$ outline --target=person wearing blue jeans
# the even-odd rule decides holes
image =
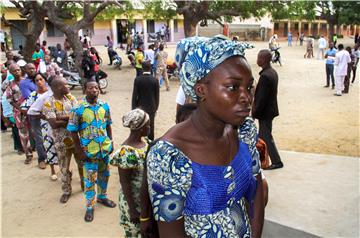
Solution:
[[[326,62],[326,85],[323,87],[329,87],[330,85],[330,79],[331,77],[332,88],[333,90],[335,86],[334,73],[334,67],[335,55],[337,51],[334,47],[334,43],[332,42],[329,43],[329,48],[326,52],[325,56]]]

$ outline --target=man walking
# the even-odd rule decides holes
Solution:
[[[83,190],[83,172],[82,163],[74,152],[74,144],[70,134],[66,129],[69,120],[70,110],[77,105],[77,101],[75,97],[71,95],[65,79],[60,76],[55,76],[51,83],[51,87],[53,94],[45,102],[43,106],[43,113],[53,130],[53,135],[55,146],[57,152],[60,171],[62,176],[61,181],[63,194],[60,199],[60,203],[66,203],[71,195],[72,191],[71,181],[72,179],[72,173],[69,169],[72,155],[74,154],[75,159],[77,163],[82,188]]]
[[[327,43],[325,38],[322,36],[321,36],[318,41],[318,50],[317,59],[320,59],[319,56],[321,51],[321,59],[323,59],[324,57],[324,52],[326,48]]]
[[[329,87],[330,85],[330,79],[331,77],[332,88],[333,90],[335,86],[334,73],[334,66],[335,56],[337,51],[334,47],[334,43],[332,42],[329,43],[329,48],[326,52],[325,56],[326,60],[326,85],[323,87]]]
[[[143,74],[135,78],[133,91],[132,98],[132,109],[140,108],[149,114],[150,120],[150,128],[149,139],[154,140],[154,121],[157,109],[159,105],[159,84],[158,80],[154,78],[151,74],[151,66],[150,61],[145,61],[141,64],[144,71]]]
[[[167,71],[167,59],[168,55],[167,52],[164,51],[164,45],[162,44],[161,43],[159,47],[159,51],[156,55],[155,58],[157,62],[156,74],[156,78],[160,83],[160,78],[162,77],[165,82],[166,87],[166,91],[169,91],[170,89],[170,88]]]
[[[97,183],[97,201],[105,206],[113,208],[117,205],[107,198],[107,187],[110,174],[109,167],[109,156],[113,150],[112,134],[111,127],[112,121],[111,119],[109,105],[97,98],[100,91],[97,81],[87,81],[84,86],[86,96],[71,112],[69,122],[66,130],[70,131],[75,145],[75,150],[78,156],[84,163],[85,192],[86,204],[86,213],[84,218],[86,222],[91,222],[94,216],[95,194],[95,183]]]
[[[266,169],[275,169],[282,168],[283,164],[275,144],[272,134],[272,122],[275,117],[279,115],[278,108],[277,99],[278,81],[278,77],[277,73],[271,66],[271,52],[268,50],[261,50],[258,54],[257,63],[262,69],[260,73],[260,77],[256,89],[254,99],[253,111],[252,113],[253,117],[259,120],[259,137],[264,140],[268,148],[268,150],[272,163],[273,164]]]
[[[290,31],[288,34],[288,46],[292,46],[292,37],[293,39],[292,34]]]
[[[338,50],[340,50],[336,53],[335,60],[336,71],[335,90],[335,96],[342,96],[342,92],[344,89],[344,81],[346,74],[347,76],[348,65],[351,61],[350,55],[348,51],[344,50],[344,48],[343,44],[339,44],[338,46]]]
[[[112,56],[113,58],[112,54],[113,56],[112,50],[113,52],[113,44],[114,44],[110,37],[111,36],[107,36],[107,50],[109,58],[109,62],[111,62],[107,65],[112,65],[113,60]]]

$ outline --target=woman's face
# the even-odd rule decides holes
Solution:
[[[42,88],[45,87],[46,84],[44,79],[41,75],[37,74],[39,75],[36,75],[35,79],[35,83],[38,88]]]
[[[212,71],[195,86],[195,89],[198,95],[205,98],[206,100],[199,102],[204,104],[204,106],[208,113],[218,120],[224,123],[236,126],[241,125],[246,117],[250,114],[252,100],[253,86],[253,78],[251,70],[246,60],[240,57],[230,57]]]

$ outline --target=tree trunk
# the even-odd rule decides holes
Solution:
[[[191,37],[196,35],[196,27],[199,21],[197,18],[192,15],[188,13],[185,13],[183,14],[184,18],[184,29],[185,37]]]
[[[78,36],[78,31],[77,31],[73,29],[68,29],[64,32],[73,50],[75,57],[75,67],[77,71],[80,75],[82,78],[83,74],[82,67],[81,67],[83,52],[82,44],[81,43]]]
[[[332,38],[334,34],[334,22],[330,21],[328,21],[329,25],[329,33],[328,38],[329,36],[329,42],[332,42]]]
[[[35,46],[38,39],[41,33],[44,28],[45,22],[44,17],[38,18],[40,19],[37,19],[31,23],[32,25],[30,30],[26,36],[24,48],[24,58],[26,62],[31,62],[32,60],[32,54],[33,54],[35,50]]]

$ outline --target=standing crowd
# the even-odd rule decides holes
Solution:
[[[155,116],[159,106],[159,90],[161,77],[165,80],[166,90],[170,90],[166,67],[167,55],[163,45],[151,45],[145,52],[138,45],[135,58],[136,77],[134,81],[131,110],[122,116],[123,127],[129,128],[129,134],[119,148],[114,148],[110,105],[100,99],[99,78],[105,77],[97,66],[102,61],[95,49],[87,44],[82,63],[86,80],[83,87],[85,96],[79,101],[70,92],[67,82],[61,74],[63,58],[60,45],[56,58],[37,47],[32,63],[15,62],[9,51],[3,69],[2,126],[12,128],[15,150],[25,154],[25,164],[32,163],[33,149],[37,150],[39,169],[45,169],[48,162],[51,169],[51,180],[57,180],[54,166],[58,165],[61,176],[61,203],[67,203],[72,193],[72,174],[69,163],[74,156],[86,202],[84,221],[91,222],[94,218],[94,206],[96,202],[113,209],[116,205],[107,195],[107,186],[110,174],[109,165],[118,167],[120,190],[119,195],[120,225],[124,228],[126,237],[230,237],[261,237],[268,194],[267,183],[262,169],[278,169],[284,167],[272,135],[272,122],[279,114],[277,100],[278,74],[271,66],[271,51],[262,49],[258,54],[257,64],[262,68],[258,84],[254,90],[254,79],[251,68],[245,56],[245,50],[253,47],[248,44],[229,40],[221,35],[212,38],[194,37],[183,39],[178,43],[175,60],[180,70],[180,78],[183,100],[177,110],[176,124],[159,138],[155,139],[154,132]],[[45,74],[40,71],[43,60],[45,64]],[[259,120],[260,127],[258,132],[254,119]]]

